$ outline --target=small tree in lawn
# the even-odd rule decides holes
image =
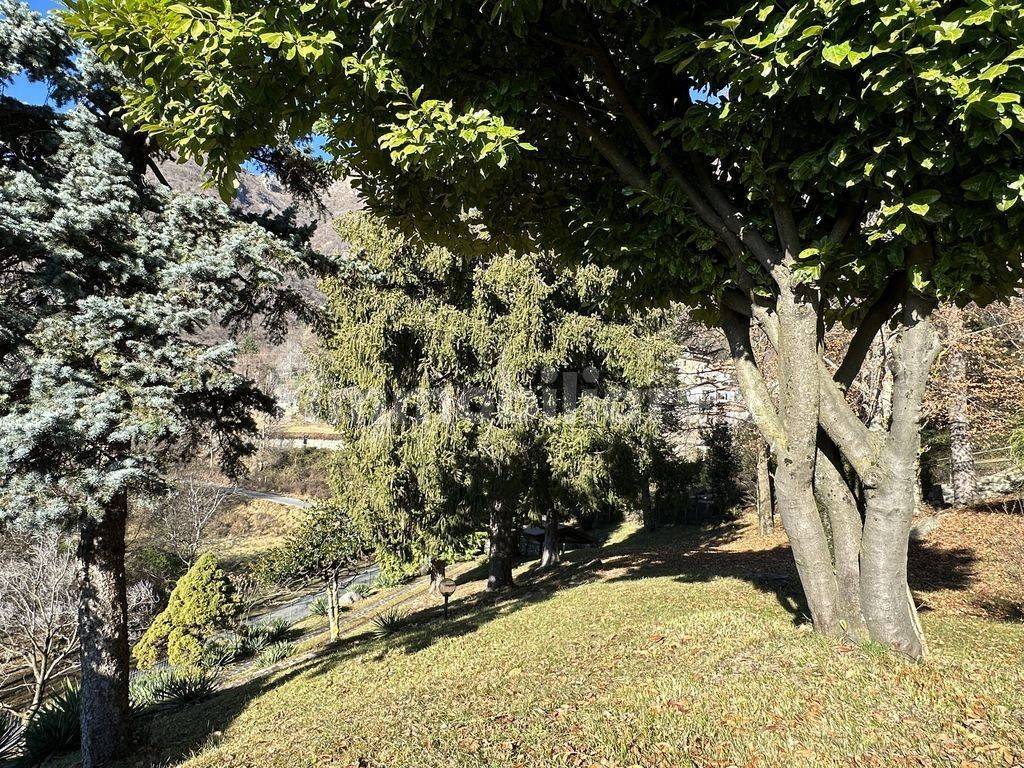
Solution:
[[[341,590],[344,576],[355,576],[368,561],[368,552],[352,525],[350,519],[333,503],[323,503],[313,507],[299,526],[289,537],[277,565],[278,575],[323,580],[326,584],[327,615],[331,642],[337,640],[340,634]]]
[[[110,86],[119,77],[73,46],[59,22],[32,13],[26,6],[6,0],[0,6],[0,88],[19,72],[50,85],[57,100],[74,100],[78,105],[66,112],[0,98],[0,269],[6,277],[0,289],[0,506],[4,523],[29,528],[53,524],[76,532],[79,575],[82,759],[86,768],[107,763],[127,750],[129,733],[127,600],[124,563],[125,527],[130,498],[162,494],[167,470],[213,434],[224,470],[232,473],[251,448],[247,436],[255,433],[254,411],[273,412],[273,401],[235,371],[233,343],[205,343],[200,333],[216,318],[232,329],[260,311],[272,326],[300,303],[296,293],[281,289],[285,268],[300,264],[295,246],[254,223],[240,221],[221,203],[197,197],[168,195],[151,189],[142,177],[151,161],[147,139],[124,130],[114,114],[120,103]]]
[[[672,346],[660,335],[658,315],[641,318],[618,308],[615,303],[616,271],[597,267],[564,268],[552,252],[536,252],[513,239],[499,245],[470,215],[455,219],[426,236],[377,217],[353,214],[338,227],[356,251],[343,270],[322,286],[328,298],[328,331],[321,354],[314,360],[309,402],[347,434],[347,447],[337,455],[331,478],[336,498],[389,574],[449,559],[470,548],[481,528],[489,533],[489,590],[511,587],[518,527],[531,514],[543,514],[557,526],[556,493],[552,486],[553,453],[563,444],[549,441],[560,416],[543,408],[537,388],[544,370],[579,372],[589,365],[600,365],[606,388],[652,385]],[[572,412],[574,393],[552,392],[565,401],[554,409]],[[567,508],[586,506],[576,495]],[[564,426],[583,424],[570,415]],[[574,471],[563,462],[566,478]]]

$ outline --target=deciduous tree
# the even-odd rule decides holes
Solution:
[[[615,260],[635,267],[637,289],[674,290],[727,332],[746,404],[775,455],[777,500],[816,629],[832,635],[871,639],[919,658],[927,649],[906,580],[924,387],[938,347],[932,316],[938,301],[988,301],[1014,292],[1021,283],[1022,161],[1018,146],[1024,125],[1024,11],[1019,0],[912,1],[803,0],[708,3],[500,0],[484,4],[455,0],[273,6],[139,0],[76,0],[76,28],[145,83],[130,94],[132,116],[170,146],[211,160],[225,189],[240,162],[278,131],[299,137],[317,127],[373,208],[425,211],[440,204],[477,207],[494,231],[531,231],[572,257]],[[883,325],[895,332],[891,415],[871,429],[844,397]],[[779,393],[773,399],[752,350],[751,333],[763,334],[777,351]],[[844,323],[858,327],[837,366],[822,356],[822,330]],[[831,545],[818,513],[819,501],[830,517]]]

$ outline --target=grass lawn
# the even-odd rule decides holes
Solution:
[[[710,531],[674,528],[647,535],[623,527],[602,549],[575,552],[556,574],[542,574],[530,566],[518,570],[519,588],[499,600],[481,593],[480,569],[463,572],[448,622],[441,621],[437,598],[422,596],[410,603],[410,625],[389,639],[371,640],[364,628],[292,666],[231,689],[186,712],[161,716],[134,762],[199,766],[442,768],[461,766],[557,766],[1024,765],[1024,625],[986,607],[1000,566],[978,553],[979,541],[930,544],[915,551],[914,594],[932,608],[922,616],[933,654],[917,665],[873,647],[843,647],[807,631],[797,598],[790,555],[781,534],[765,540],[742,522]],[[995,527],[1021,526],[1020,519],[1007,517]],[[999,606],[1020,596],[1003,591]]]

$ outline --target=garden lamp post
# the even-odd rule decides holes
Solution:
[[[443,596],[444,602],[444,618],[448,619],[448,606],[450,597],[454,592],[456,588],[456,584],[453,580],[445,578],[440,581],[437,588],[439,593]]]

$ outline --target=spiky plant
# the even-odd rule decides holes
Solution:
[[[328,613],[328,605],[327,600],[324,596],[320,596],[312,601],[309,606],[309,613],[311,616],[322,617],[326,617]]]
[[[0,763],[13,761],[21,755],[23,725],[19,718],[10,713],[0,711]]]
[[[217,674],[201,670],[175,670],[156,693],[156,701],[161,708],[174,709],[181,709],[193,704],[206,700],[217,691]]]
[[[40,763],[54,755],[77,749],[81,741],[80,718],[80,697],[77,685],[68,683],[36,713],[25,726],[23,751],[26,762],[33,765]]]
[[[374,638],[382,639],[390,636],[401,630],[406,624],[408,620],[407,614],[395,608],[390,608],[377,615],[372,621]]]
[[[295,653],[295,645],[290,642],[278,642],[268,646],[261,652],[257,658],[258,664],[263,667],[270,666],[284,660]]]

